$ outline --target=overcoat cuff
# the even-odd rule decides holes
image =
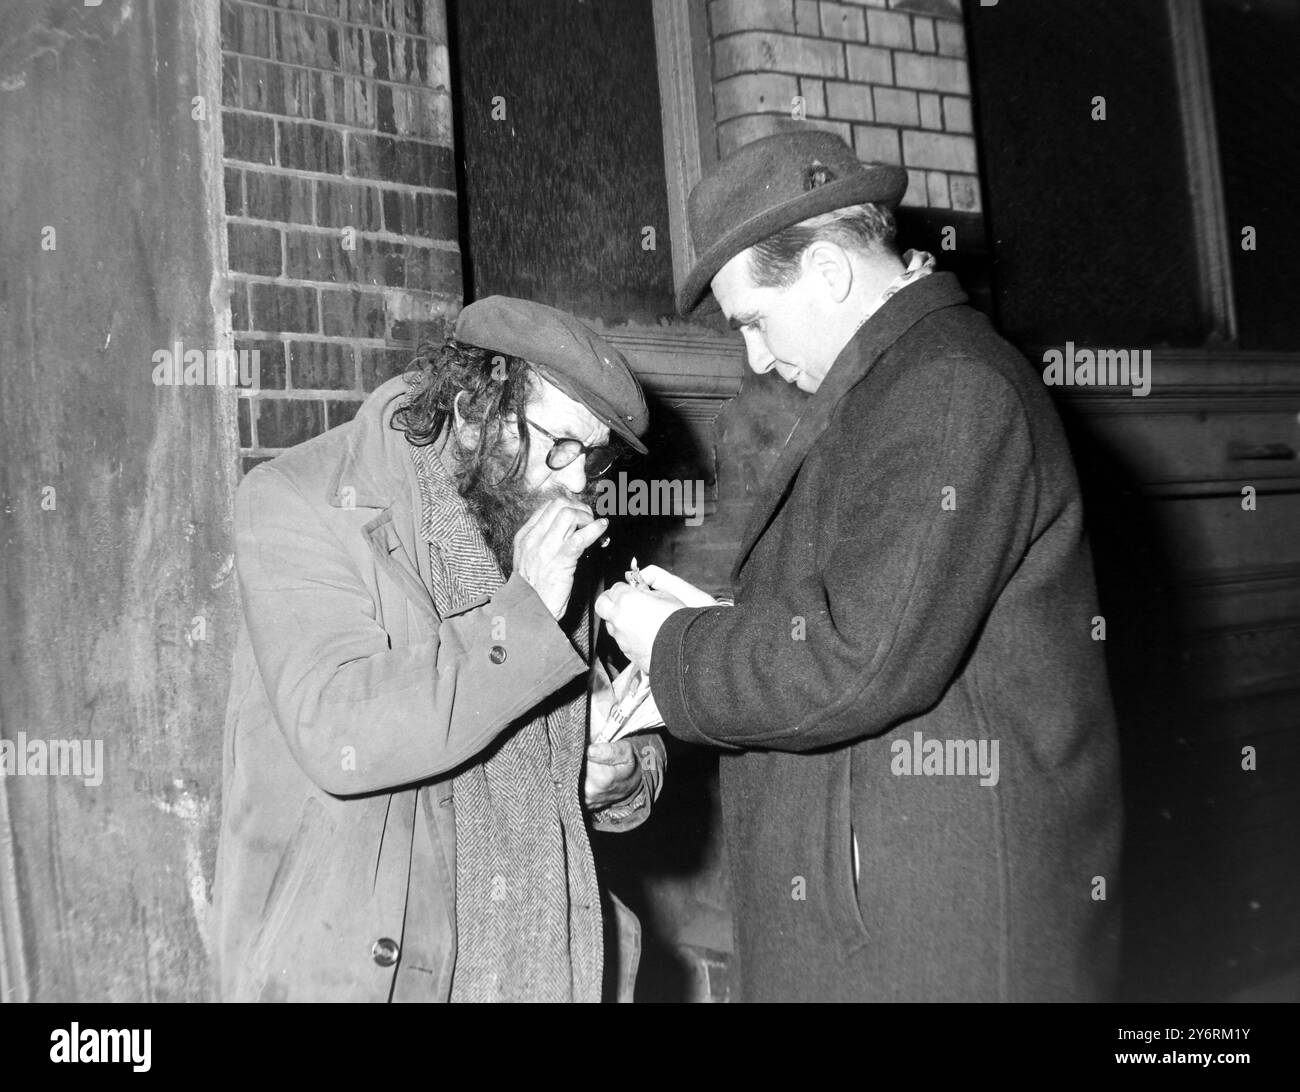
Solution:
[[[715,745],[714,741],[697,728],[690,713],[686,685],[688,675],[692,668],[685,651],[685,642],[688,630],[697,619],[716,608],[703,607],[680,609],[669,615],[660,628],[652,648],[650,677],[652,694],[667,729],[672,735],[684,741],[704,745]]]

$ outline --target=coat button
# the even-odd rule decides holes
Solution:
[[[375,941],[372,947],[372,955],[375,963],[381,966],[388,967],[394,965],[397,961],[399,953],[399,945],[392,938],[382,937]]]
[[[506,660],[507,656],[505,648],[500,645],[495,645],[490,649],[489,657],[492,663],[497,664],[501,664]]]

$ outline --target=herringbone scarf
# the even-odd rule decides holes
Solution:
[[[576,684],[572,699],[544,707],[545,713],[515,723],[454,778],[457,949],[451,991],[451,1001],[599,1001],[602,971],[602,925],[594,865],[579,795],[587,729],[586,689]],[[497,591],[505,579],[436,448],[411,446],[422,502],[422,535],[429,543],[435,606],[442,615]],[[509,617],[504,617],[501,643],[508,657],[512,640],[528,640],[527,634],[511,634]],[[571,637],[586,659],[589,649],[585,623]]]

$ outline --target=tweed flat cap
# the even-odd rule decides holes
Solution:
[[[866,203],[895,207],[907,189],[907,172],[897,165],[861,163],[840,136],[822,130],[802,129],[778,133],[741,146],[716,164],[693,188],[688,199],[688,220],[691,239],[698,256],[677,295],[678,312],[685,315],[698,304],[718,270],[739,252],[801,221],[845,206]]]
[[[578,319],[560,310],[536,302],[501,296],[491,296],[471,303],[462,310],[453,329],[457,341],[528,360],[542,377],[585,406],[601,421],[643,455],[647,450],[640,438],[648,430],[649,418],[642,391],[622,354]]]

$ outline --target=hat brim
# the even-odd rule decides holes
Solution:
[[[574,382],[567,376],[546,365],[530,362],[531,366],[545,379],[571,398],[585,405],[598,419],[629,444],[638,454],[648,454],[648,449],[626,422],[622,420],[615,408],[605,400],[595,395],[589,390]]]
[[[802,194],[784,203],[765,210],[733,227],[698,257],[678,292],[676,302],[679,314],[685,316],[696,308],[716,273],[737,254],[768,237],[809,218],[851,205],[871,203],[893,208],[899,203],[908,186],[908,175],[904,168],[892,165],[875,165],[860,173],[833,181]]]

